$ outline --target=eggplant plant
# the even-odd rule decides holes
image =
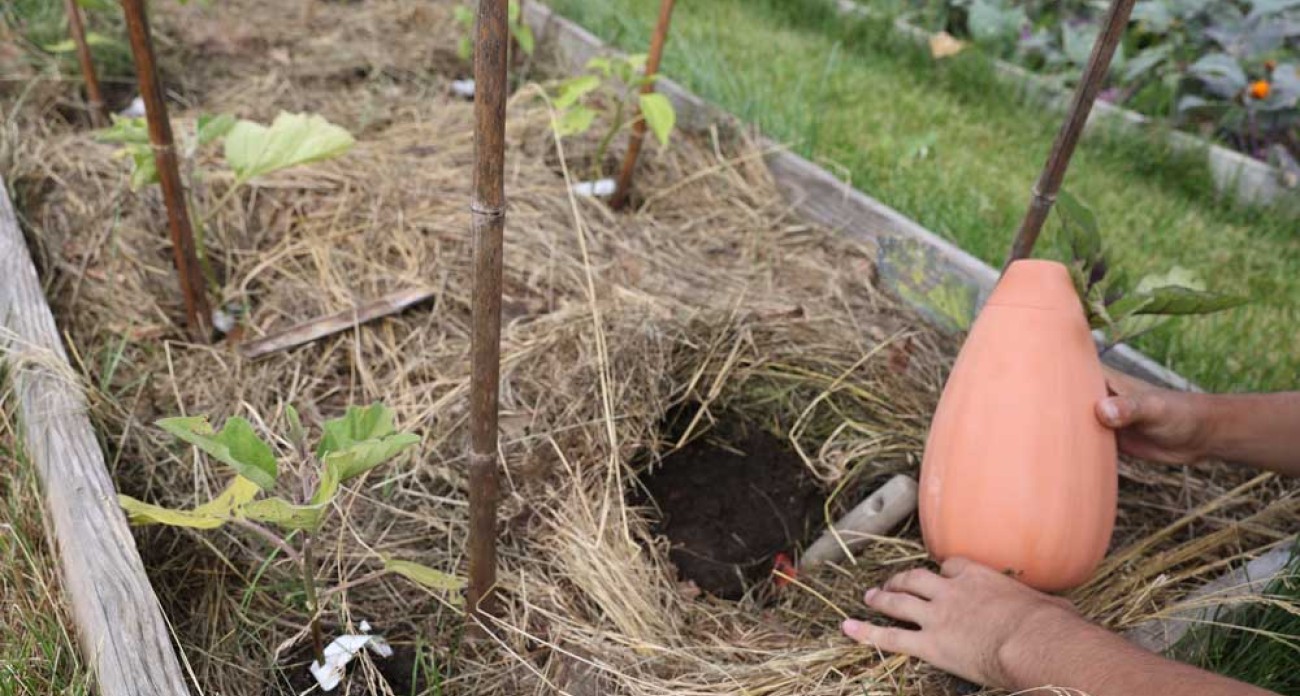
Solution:
[[[347,483],[405,452],[419,441],[419,436],[395,429],[392,411],[379,402],[365,407],[349,406],[344,416],[323,422],[315,448],[309,447],[307,431],[293,406],[285,406],[287,429],[283,439],[291,444],[291,451],[283,457],[242,417],[229,417],[218,431],[205,416],[165,418],[157,422],[158,427],[223,465],[233,475],[224,490],[212,499],[189,509],[172,509],[119,494],[118,501],[132,525],[164,525],[202,530],[216,529],[231,524],[257,535],[272,545],[271,558],[281,553],[297,565],[310,617],[310,631],[317,663],[325,665],[320,596],[317,587],[318,566],[313,557],[313,541],[335,508],[334,504]],[[408,561],[384,558],[384,571],[399,574],[426,586],[455,593],[464,585],[457,577]]]
[[[215,293],[219,288],[207,258],[204,240],[206,223],[247,184],[257,177],[298,166],[339,156],[347,152],[354,143],[352,134],[318,115],[281,112],[269,126],[225,114],[199,116],[193,131],[182,138],[180,153],[187,164],[191,185],[211,173],[195,167],[198,157],[204,148],[222,142],[225,163],[234,179],[219,199],[205,211],[201,211],[193,199],[188,202],[196,217],[195,244],[198,259],[208,283]],[[116,155],[131,161],[130,187],[135,191],[159,182],[159,175],[145,117],[114,117],[112,125],[95,134],[98,141],[122,145]]]
[[[554,127],[561,137],[585,134],[594,128],[599,111],[608,110],[608,123],[596,149],[593,164],[593,179],[603,176],[604,158],[615,136],[637,120],[628,118],[625,108],[635,94],[639,110],[639,117],[654,135],[661,147],[667,147],[677,118],[675,109],[668,97],[656,92],[642,92],[641,88],[657,79],[658,75],[644,75],[647,56],[643,54],[626,56],[595,57],[588,61],[585,73],[554,84],[550,90],[552,104],[556,111]]]
[[[1174,316],[1214,313],[1246,304],[1246,298],[1208,290],[1204,282],[1193,271],[1177,266],[1166,272],[1146,275],[1133,284],[1122,269],[1112,268],[1106,257],[1097,221],[1093,211],[1066,191],[1060,191],[1055,208],[1060,225],[1067,266],[1091,328],[1103,332],[1105,350],[1155,329]]]

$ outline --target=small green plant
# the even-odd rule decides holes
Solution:
[[[1061,226],[1067,262],[1075,288],[1082,302],[1091,327],[1103,331],[1106,349],[1155,329],[1173,316],[1213,313],[1245,304],[1247,299],[1207,290],[1204,282],[1191,271],[1177,266],[1165,273],[1147,275],[1133,284],[1122,270],[1110,268],[1106,259],[1096,217],[1090,209],[1069,193],[1060,191],[1055,207]]]
[[[555,128],[561,137],[584,134],[593,127],[599,110],[609,103],[613,104],[608,126],[598,145],[594,158],[594,178],[600,178],[605,155],[613,139],[620,131],[634,122],[627,119],[625,107],[635,92],[641,116],[662,147],[666,147],[676,123],[676,112],[669,98],[657,92],[639,93],[641,87],[654,81],[658,76],[644,76],[646,55],[639,54],[629,56],[595,57],[586,64],[587,73],[556,83],[551,90],[551,100],[556,111]]]
[[[352,135],[345,129],[329,122],[321,116],[281,112],[269,126],[225,114],[200,116],[192,133],[185,134],[181,141],[182,157],[189,165],[191,182],[203,178],[206,173],[193,167],[199,151],[208,146],[223,140],[225,162],[234,175],[234,180],[219,200],[205,212],[199,210],[192,199],[189,206],[196,212],[195,246],[205,276],[215,292],[217,284],[205,253],[205,224],[246,184],[259,176],[294,167],[339,156],[348,151],[354,143]],[[158,182],[158,173],[145,117],[126,118],[114,116],[112,125],[98,132],[96,138],[102,142],[121,144],[118,156],[132,160],[130,184],[133,191]]]
[[[508,29],[511,36],[525,54],[531,56],[535,47],[535,39],[530,26],[522,20],[521,8],[517,0],[511,0],[508,4]],[[457,53],[462,60],[471,60],[473,52],[473,43],[472,34],[474,30],[475,18],[473,9],[465,5],[457,5],[453,12],[455,20],[463,32],[458,41]]]
[[[257,534],[298,565],[310,616],[310,628],[317,661],[324,664],[320,601],[316,583],[317,566],[312,555],[313,541],[332,511],[343,485],[404,452],[420,440],[415,434],[395,430],[392,411],[378,402],[367,407],[349,406],[343,417],[323,422],[316,448],[308,447],[308,434],[292,405],[285,408],[286,438],[293,450],[287,458],[278,457],[271,445],[260,437],[248,419],[229,417],[218,432],[204,416],[165,418],[156,425],[229,468],[235,474],[225,489],[213,499],[188,510],[171,509],[119,494],[119,503],[135,526],[157,524],[206,530],[234,524]],[[430,587],[455,592],[464,584],[454,576],[412,562],[384,558],[384,569]],[[275,495],[276,488],[294,491],[287,496]],[[286,469],[294,481],[284,486]]]

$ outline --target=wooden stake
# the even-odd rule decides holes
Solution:
[[[496,569],[496,516],[499,493],[497,445],[503,238],[505,216],[504,165],[505,112],[507,91],[507,58],[509,42],[507,0],[479,0],[474,47],[475,109],[475,154],[471,210],[474,264],[472,303],[469,476],[470,526],[468,544],[469,567],[468,600],[469,620],[474,623],[480,615],[491,612]]]
[[[203,277],[197,257],[195,244],[171,130],[157,69],[143,0],[122,0],[141,97],[145,105],[149,134],[168,218],[174,258],[186,311],[187,325],[194,339],[206,342],[209,337],[211,316],[203,284]]]
[[[107,126],[108,120],[105,104],[96,73],[90,48],[86,38],[81,12],[77,0],[65,0],[65,6],[69,27],[69,32],[75,45],[86,88],[88,109],[93,127],[97,128]]]
[[[617,180],[616,189],[610,200],[611,209],[620,210],[626,206],[629,199],[631,182],[647,128],[644,118],[640,118],[640,110],[638,105],[633,116],[633,128],[626,153]],[[675,0],[661,0],[660,10],[650,47],[645,70],[645,75],[650,78],[658,73],[664,46],[666,41]],[[641,88],[641,94],[647,94],[654,91],[654,82],[648,81]]]
[[[1113,55],[1127,25],[1135,0],[1112,0],[1101,31],[1094,45],[1082,78],[1076,89],[1064,122],[1055,140],[1042,172],[1032,191],[1031,202],[1019,229],[1006,264],[1029,257],[1058,193],[1077,142],[1087,121],[1096,97],[1106,77]]]

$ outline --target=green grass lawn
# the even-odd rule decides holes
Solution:
[[[924,49],[891,35],[886,25],[839,17],[825,0],[710,0],[678,4],[663,66],[663,72],[832,170],[845,174],[855,186],[999,266],[1027,203],[1030,190],[1061,121],[1061,116],[1024,101],[1014,88],[995,82],[985,60],[971,51],[937,64]],[[1091,134],[1077,151],[1065,187],[1096,208],[1114,261],[1134,276],[1179,265],[1200,271],[1212,288],[1248,294],[1255,302],[1221,316],[1178,320],[1137,342],[1139,348],[1210,390],[1294,389],[1299,361],[1296,300],[1300,292],[1300,222],[1282,215],[1239,207],[1216,197],[1201,157],[1176,157],[1154,139],[1099,130]],[[630,0],[550,0],[553,7],[624,50],[644,53],[659,3]],[[1050,246],[1050,227],[1039,247]]]

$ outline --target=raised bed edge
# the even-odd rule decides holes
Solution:
[[[1219,192],[1229,192],[1241,202],[1258,205],[1280,204],[1300,210],[1300,196],[1296,190],[1282,186],[1282,174],[1276,167],[1205,139],[1185,132],[1170,129],[1163,132],[1171,147],[1178,152],[1205,152],[1213,181]],[[1054,108],[1064,110],[1070,101],[1070,94],[1044,77],[1007,61],[990,58],[999,78],[1036,96]],[[1161,129],[1151,118],[1119,106],[1098,100],[1095,104],[1088,123],[1091,127],[1102,119],[1129,130],[1148,131]],[[928,42],[931,33],[899,17],[893,23],[895,30],[921,45]],[[842,14],[866,17],[878,17],[870,9],[853,0],[836,0],[838,9]]]
[[[971,299],[968,309],[972,316],[996,283],[998,272],[991,266],[888,206],[852,187],[821,167],[767,139],[760,139],[761,146],[772,151],[765,160],[778,187],[801,214],[813,221],[863,241],[877,249],[883,262],[900,256],[894,251],[901,246],[919,250],[933,267],[927,269],[929,283],[967,293]],[[613,52],[599,38],[535,0],[524,5],[524,16],[541,44],[552,39],[559,50],[558,59],[571,71],[581,70],[592,56]],[[669,98],[677,109],[679,123],[683,128],[699,130],[715,123],[742,124],[735,116],[695,95],[670,78],[660,76],[655,88]],[[1103,360],[1114,368],[1156,384],[1180,390],[1197,390],[1195,384],[1124,344],[1106,352]],[[928,319],[936,320],[936,310],[926,297],[899,291],[900,296]],[[885,282],[896,290],[908,290],[912,284],[902,277],[884,277]],[[890,273],[891,263],[881,263],[878,270],[883,275]]]
[[[76,372],[72,369],[3,181],[0,177],[0,310],[0,355],[7,364],[16,394],[26,450],[42,484],[50,533],[60,561],[63,590],[70,601],[82,654],[101,696],[182,696],[189,693],[159,602],[151,586],[105,464],[103,453],[87,414],[87,406]]]

